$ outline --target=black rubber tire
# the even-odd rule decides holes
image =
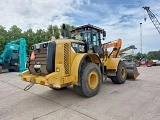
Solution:
[[[19,68],[15,68],[13,69],[8,69],[9,72],[19,72]]]
[[[147,63],[147,67],[152,67],[152,64],[151,63]]]
[[[138,63],[136,63],[136,67],[140,67],[140,64]]]
[[[85,97],[84,92],[82,90],[81,86],[73,85],[73,88],[75,92],[79,95],[83,97]]]
[[[96,64],[88,62],[84,63],[83,63],[81,68],[80,77],[80,84],[81,84],[80,86],[74,85],[73,88],[78,95],[85,97],[92,97],[94,96],[99,92],[102,81],[102,77],[101,74],[100,69]],[[96,84],[94,88],[91,89],[89,86],[88,79],[90,78],[88,78],[90,74],[91,73],[93,72],[97,79],[96,78],[97,82],[98,83],[94,83]]]
[[[9,72],[15,72],[15,70],[13,69],[8,69]]]
[[[125,83],[127,76],[127,69],[125,63],[122,61],[120,61],[118,65],[118,70],[117,68],[116,76],[111,76],[111,79],[114,84],[121,84]],[[121,72],[123,72],[124,75],[122,77]],[[124,71],[122,71],[122,70],[123,70]]]

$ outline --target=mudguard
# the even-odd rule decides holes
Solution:
[[[71,76],[74,76],[75,78],[74,82],[73,83],[73,84],[78,85],[80,85],[79,76],[81,68],[81,66],[84,61],[84,59],[88,56],[91,60],[93,63],[99,63],[100,66],[101,63],[100,58],[95,54],[89,54],[85,53],[87,54],[79,54],[74,58],[71,68]]]

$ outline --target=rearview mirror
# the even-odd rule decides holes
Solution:
[[[103,31],[103,37],[106,37],[106,31]]]
[[[69,31],[65,24],[62,24],[62,27],[64,31],[64,37],[67,37],[68,39],[69,35]]]
[[[64,23],[62,26],[63,29],[66,29],[66,25]]]

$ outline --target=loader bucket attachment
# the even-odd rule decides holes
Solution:
[[[140,74],[138,71],[138,70],[135,63],[133,62],[125,62],[127,69],[127,79],[135,80]]]

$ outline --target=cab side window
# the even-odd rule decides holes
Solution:
[[[98,35],[97,33],[92,33],[92,37],[93,41],[92,40],[93,44],[94,45],[95,45],[99,46]]]

